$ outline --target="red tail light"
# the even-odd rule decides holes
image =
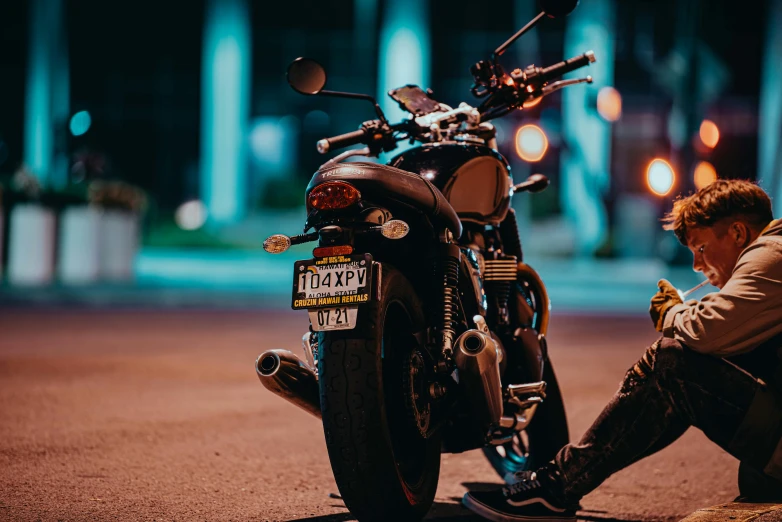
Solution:
[[[355,187],[348,183],[340,181],[332,181],[323,183],[314,188],[307,197],[307,206],[320,210],[334,210],[346,208],[358,202],[360,198],[360,193]]]
[[[324,257],[340,255],[350,255],[353,251],[353,247],[349,245],[339,245],[341,246],[318,247],[313,250],[313,257]]]

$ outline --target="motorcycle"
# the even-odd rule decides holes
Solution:
[[[320,166],[306,189],[306,221],[302,235],[273,234],[263,242],[269,253],[284,253],[291,245],[317,241],[312,258],[293,263],[292,309],[309,311],[310,328],[301,339],[305,360],[284,349],[269,350],[257,357],[256,373],[265,387],[322,420],[326,445],[337,486],[348,509],[360,520],[419,520],[433,504],[439,476],[441,454],[481,449],[495,470],[509,482],[515,472],[544,465],[569,439],[565,409],[546,343],[550,304],[545,285],[535,270],[524,262],[511,196],[519,192],[539,192],[547,187],[548,179],[539,173],[514,186],[507,160],[498,151],[492,119],[536,105],[543,97],[566,86],[592,81],[590,77],[562,81],[559,77],[596,61],[592,51],[543,69],[534,65],[506,73],[498,60],[508,47],[545,17],[564,17],[575,8],[579,0],[549,0],[542,2],[542,12],[484,60],[470,68],[474,81],[471,91],[482,103],[449,107],[416,85],[406,85],[388,93],[411,116],[400,123],[389,124],[373,96],[325,90],[327,72],[315,61],[301,57],[289,65],[286,79],[299,94],[365,99],[373,103],[378,118],[363,123],[357,131],[321,140],[316,145],[323,154],[361,143],[364,147],[343,152]],[[345,162],[346,158],[391,152],[401,140],[420,143],[384,163]]]

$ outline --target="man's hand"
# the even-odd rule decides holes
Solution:
[[[661,333],[663,329],[663,323],[666,312],[674,305],[682,303],[682,299],[679,296],[677,289],[671,283],[664,279],[658,281],[658,292],[652,297],[649,312],[656,330]]]

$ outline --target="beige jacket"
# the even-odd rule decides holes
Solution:
[[[730,356],[748,352],[778,334],[782,333],[782,218],[770,224],[757,239],[741,253],[730,278],[721,290],[706,295],[699,301],[691,300],[670,308],[664,320],[663,335],[678,340],[695,351],[718,356]]]

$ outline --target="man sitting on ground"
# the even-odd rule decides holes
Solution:
[[[779,357],[782,346],[782,220],[773,221],[770,198],[757,185],[741,180],[720,180],[677,202],[666,218],[666,230],[673,230],[680,242],[692,250],[694,271],[702,272],[719,291],[683,304],[676,289],[666,280],[659,281],[659,291],[651,300],[650,313],[656,328],[663,334],[627,373],[618,391],[579,443],[563,447],[552,462],[539,470],[516,473],[516,483],[496,491],[467,493],[462,501],[471,510],[492,521],[574,520],[579,500],[614,473],[662,449],[680,437],[691,425],[699,428],[714,442],[740,460],[739,488],[745,500],[760,502],[782,502],[782,368]]]

